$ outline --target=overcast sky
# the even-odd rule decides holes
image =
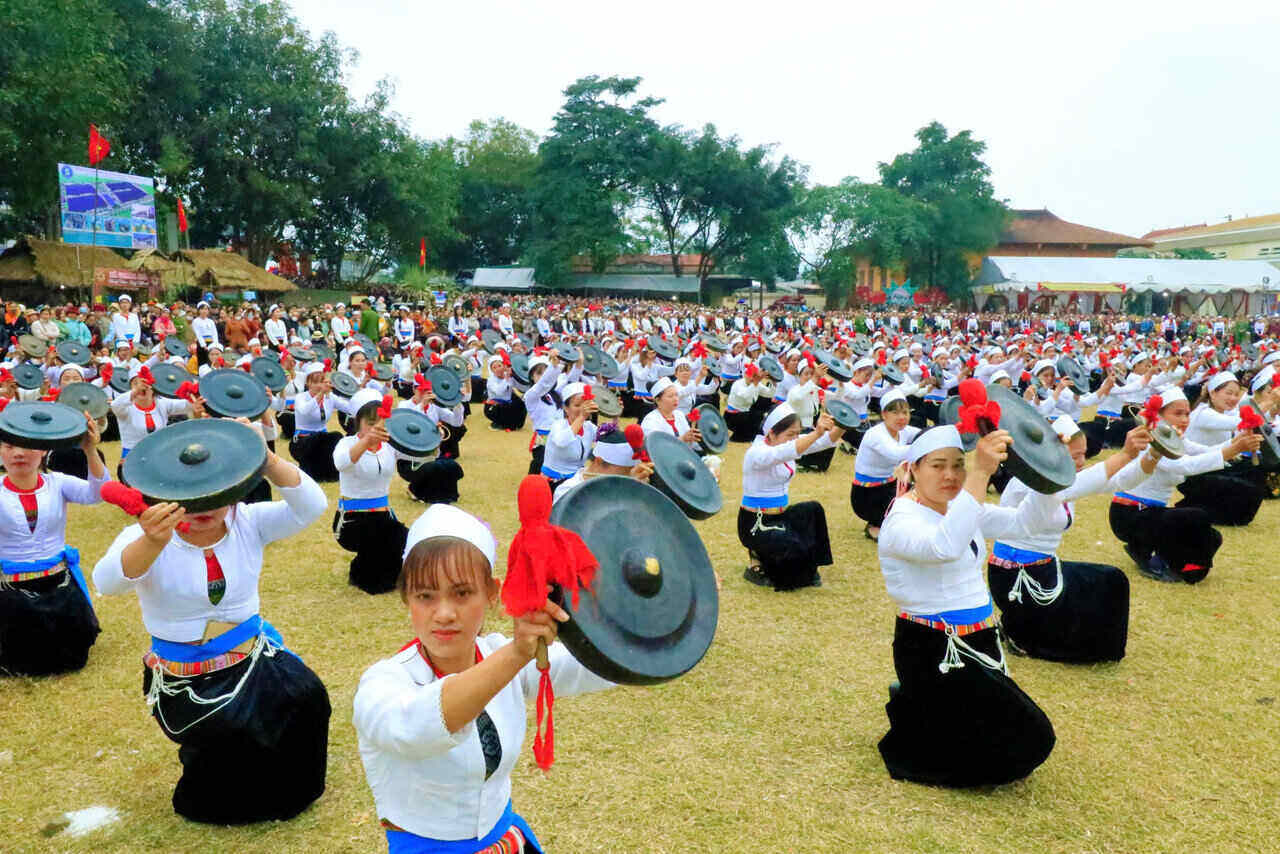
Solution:
[[[358,95],[386,76],[396,84],[395,108],[421,137],[460,135],[472,119],[502,116],[544,135],[569,83],[587,74],[642,76],[644,93],[666,99],[656,114],[660,121],[697,127],[709,121],[751,144],[769,143],[809,167],[812,181],[832,184],[847,175],[873,181],[878,163],[914,146],[913,132],[936,118],[952,132],[967,128],[986,143],[996,194],[1015,207],[1046,207],[1065,219],[1136,236],[1157,228],[1280,211],[1280,1],[1249,2],[961,2],[813,3],[644,0],[632,3],[363,0],[292,0],[297,15],[316,36],[329,29],[360,55],[349,82]]]

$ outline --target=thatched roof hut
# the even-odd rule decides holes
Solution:
[[[24,236],[11,247],[0,254],[0,288],[24,290],[41,289],[45,291],[61,288],[89,288],[94,268],[124,268],[125,258],[107,247],[94,247],[38,239],[30,236]]]
[[[263,292],[281,292],[295,290],[297,286],[288,280],[270,273],[254,265],[237,253],[215,250],[204,250],[182,249],[173,254],[173,261],[179,264],[187,264],[194,268],[192,281],[210,290],[236,289]]]
[[[155,248],[147,248],[136,252],[131,260],[126,263],[126,268],[134,271],[149,273],[158,277],[165,287],[195,285],[193,268],[188,264],[179,264]]]

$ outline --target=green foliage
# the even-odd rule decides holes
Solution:
[[[1215,260],[1213,253],[1203,248],[1174,248],[1174,253],[1176,258],[1184,260]]]
[[[915,281],[944,288],[952,297],[965,297],[971,280],[967,255],[980,252],[996,244],[1009,215],[1006,205],[995,198],[990,179],[990,169],[981,158],[987,146],[964,130],[950,137],[941,123],[933,122],[916,132],[918,144],[915,150],[896,156],[892,162],[878,164],[882,186],[922,205],[921,213],[927,225],[927,235],[923,243],[911,248],[905,257],[908,275]]]
[[[459,269],[487,265],[505,265],[515,263],[527,248],[532,227],[533,207],[532,191],[539,164],[537,137],[534,133],[502,118],[489,122],[473,121],[464,139],[448,141],[456,162],[458,175],[458,201],[454,226],[458,236],[442,250],[441,259],[448,269]]]

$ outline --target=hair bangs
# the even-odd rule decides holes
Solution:
[[[471,542],[458,537],[442,536],[429,538],[416,543],[405,557],[397,581],[397,589],[403,599],[416,591],[426,589],[437,590],[464,584],[475,583],[486,589],[493,579],[492,570],[485,555]]]

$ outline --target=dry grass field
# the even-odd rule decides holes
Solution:
[[[791,498],[820,498],[827,508],[837,564],[823,571],[825,587],[778,595],[743,582],[744,553],[734,533],[743,445],[733,445],[722,468],[726,510],[697,526],[724,581],[718,637],[702,664],[681,680],[651,688],[626,688],[556,704],[558,762],[548,777],[534,767],[529,747],[515,780],[515,803],[551,852],[983,852],[1231,852],[1276,851],[1280,837],[1280,633],[1276,628],[1280,567],[1275,554],[1280,503],[1268,502],[1248,530],[1228,530],[1212,574],[1199,586],[1157,584],[1138,575],[1107,528],[1105,496],[1082,501],[1062,554],[1122,566],[1133,581],[1128,657],[1117,665],[1071,666],[1011,657],[1012,675],[1052,718],[1059,742],[1048,761],[1026,781],[990,790],[952,791],[891,781],[875,746],[885,731],[893,616],[874,553],[847,505],[853,459],[839,453],[827,474],[799,474]],[[227,829],[191,824],[173,814],[169,797],[179,773],[177,749],[148,716],[141,693],[141,656],[147,641],[134,597],[94,597],[103,631],[84,671],[54,679],[0,679],[0,852],[374,852],[386,849],[356,749],[350,704],[360,673],[410,638],[407,618],[394,594],[372,598],[346,585],[347,555],[333,541],[327,517],[297,538],[270,547],[262,580],[263,613],[326,683],[333,703],[327,792],[293,821]],[[462,507],[490,521],[505,551],[516,528],[514,489],[527,464],[527,434],[494,433],[476,412],[463,447]],[[106,505],[73,510],[67,541],[81,549],[87,574],[127,519]],[[122,820],[78,838],[53,833],[62,814],[94,805],[117,808]],[[421,512],[396,481],[392,504],[406,522]],[[253,797],[254,781],[247,775],[243,791],[228,796]],[[501,630],[506,621],[495,611],[490,624]],[[118,445],[106,448],[113,468]]]

